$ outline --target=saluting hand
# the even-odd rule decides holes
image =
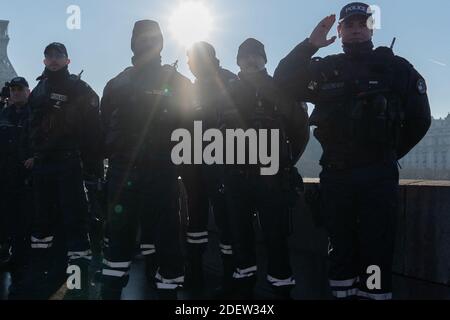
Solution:
[[[309,42],[315,47],[320,48],[326,47],[334,43],[337,37],[335,36],[327,40],[328,34],[336,21],[336,15],[332,13],[332,15],[325,17],[317,26],[313,31],[309,38]]]

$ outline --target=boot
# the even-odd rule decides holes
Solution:
[[[10,244],[8,243],[0,243],[0,270],[6,268],[10,259]]]
[[[62,257],[62,256],[55,255],[53,250],[31,250],[31,257],[29,273],[26,276],[27,295],[28,299],[37,300],[47,300],[56,292],[60,289],[67,279],[67,260],[66,256]]]
[[[273,290],[276,296],[279,300],[293,300],[292,295],[291,297],[292,288],[293,290],[294,286],[282,286],[280,287],[273,287]]]
[[[120,288],[109,286],[105,284],[103,284],[101,291],[101,298],[102,300],[111,301],[116,301],[121,300],[122,288]]]
[[[202,253],[198,252],[188,254],[188,258],[186,270],[185,283],[184,285],[186,289],[195,293],[203,292],[204,286],[204,279],[203,274],[204,276]]]
[[[174,301],[178,300],[178,292],[177,290],[167,289],[157,289],[156,292],[157,292],[158,300],[165,301]]]
[[[250,277],[252,278],[239,279],[235,279],[233,282],[233,291],[232,300],[254,300],[254,289],[256,282],[256,278],[254,277]]]
[[[11,284],[9,288],[9,293],[8,300],[18,300],[22,297],[26,297],[26,275],[30,272],[29,261],[29,245],[24,241],[17,241],[17,240],[13,242],[11,253],[11,258],[9,264],[9,270],[11,277]]]
[[[154,254],[150,255],[145,256],[145,273],[147,281],[148,284],[151,288],[156,290],[155,277],[157,270],[157,266],[156,257]]]
[[[26,276],[30,269],[26,266],[21,267],[10,271],[11,277],[11,284],[9,290],[8,300],[25,300],[27,297],[27,291],[29,287],[27,283],[27,278]]]
[[[222,279],[221,281],[221,285],[214,290],[213,295],[213,300],[229,300],[233,298],[233,281],[234,283],[233,277],[234,269],[235,269],[232,257],[228,255],[222,255],[223,273]]]

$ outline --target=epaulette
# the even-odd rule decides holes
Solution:
[[[403,65],[408,68],[413,67],[413,65],[406,59],[402,57],[395,55],[392,49],[391,48],[382,46],[375,49],[375,53],[376,53],[384,57],[391,59],[393,59],[393,62],[400,65]]]
[[[41,75],[36,78],[36,81],[41,81],[47,78],[45,75],[44,71]]]
[[[116,89],[116,88],[126,84],[130,83],[131,79],[131,75],[134,69],[133,67],[127,67],[120,73],[115,77],[112,79],[107,83],[106,87],[110,89]]]
[[[391,48],[384,46],[379,46],[381,47],[377,47],[374,51],[375,53],[380,54],[386,56],[393,57],[394,55],[393,50]]]
[[[75,82],[76,81],[81,81],[81,75],[70,74],[69,79],[70,80]]]

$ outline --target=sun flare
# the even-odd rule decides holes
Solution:
[[[187,2],[182,2],[175,10],[172,14],[169,20],[169,30],[174,38],[183,46],[187,47],[198,41],[206,40],[212,31],[213,23],[213,18],[209,9],[205,4],[199,1],[189,1]]]

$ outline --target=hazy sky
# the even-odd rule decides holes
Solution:
[[[154,19],[159,21],[165,37],[165,48],[163,52],[163,63],[172,63],[179,59],[179,70],[188,77],[193,78],[186,65],[185,49],[169,30],[170,17],[183,0],[131,0],[127,1],[109,0],[42,0],[36,1],[24,0],[16,3],[6,1],[1,6],[0,19],[10,20],[9,33],[11,40],[9,46],[9,57],[18,74],[26,77],[32,86],[36,84],[34,80],[43,70],[43,49],[50,42],[57,41],[65,43],[72,61],[70,69],[73,74],[84,70],[83,78],[101,95],[106,82],[129,65],[132,54],[130,48],[131,31],[135,21],[141,19]],[[317,23],[325,16],[339,11],[348,1],[338,0],[280,0],[276,1],[256,0],[205,0],[204,3],[213,17],[213,29],[208,39],[216,48],[222,66],[236,72],[235,58],[239,44],[248,37],[255,37],[265,44],[269,61],[268,69],[271,74],[280,60],[298,43],[308,36]],[[445,117],[450,111],[450,37],[449,0],[414,1],[408,0],[380,0],[367,3],[378,6],[381,10],[381,29],[376,31],[374,41],[376,46],[390,44],[393,37],[397,37],[395,52],[409,60],[427,80],[432,111],[434,117]],[[65,24],[70,15],[65,12],[70,5],[78,5],[81,10],[81,30],[69,30]],[[340,41],[332,46],[319,52],[321,56],[342,51]],[[337,34],[334,27],[332,34]]]

